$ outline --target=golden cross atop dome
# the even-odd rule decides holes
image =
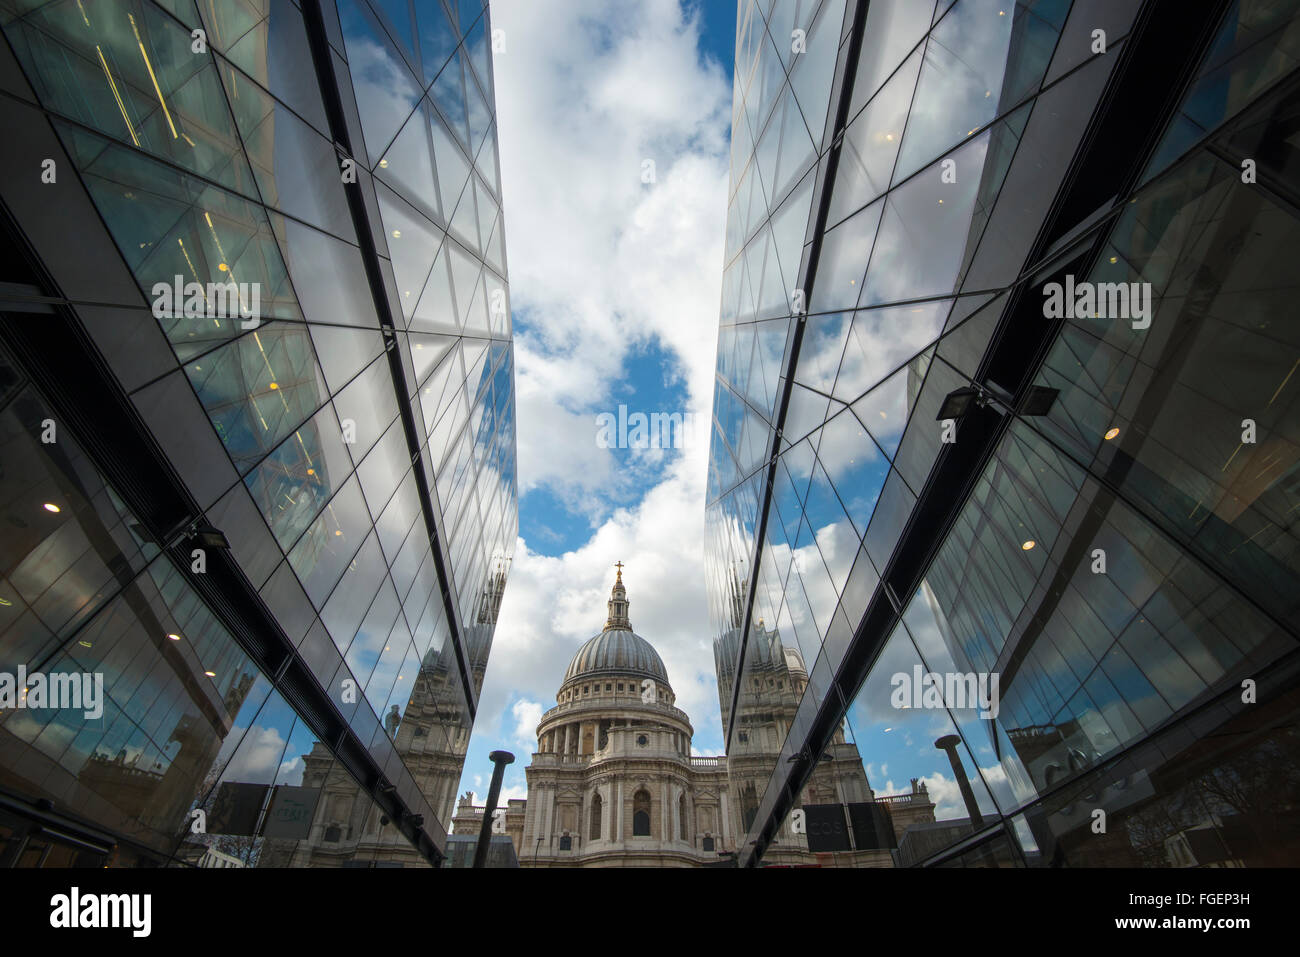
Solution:
[[[615,563],[617,570],[617,582],[621,583],[621,570],[624,565],[621,561]]]

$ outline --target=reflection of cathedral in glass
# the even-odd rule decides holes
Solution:
[[[0,483],[8,519],[0,528],[0,672],[103,674],[104,716],[88,719],[78,708],[6,708],[0,715],[0,865],[370,866],[439,864],[516,536],[514,372],[487,5],[475,0],[212,3],[103,0],[94,4],[0,3],[6,129],[56,164],[45,193],[1,183],[8,289],[0,331]],[[189,306],[162,306],[158,288],[183,287]]]
[[[753,827],[759,810],[759,797],[780,760],[808,682],[808,672],[798,649],[783,645],[778,630],[759,619],[752,626],[747,645],[746,668],[737,688],[732,663],[737,659],[742,625],[739,585],[733,578],[732,623],[715,644],[715,664],[724,723],[723,734],[733,742],[726,758],[734,808],[746,833]],[[815,834],[811,846],[807,836],[811,808],[829,808],[832,821],[841,807],[877,805],[876,821],[898,832],[914,821],[933,820],[932,808],[923,801],[912,802],[910,795],[875,798],[856,746],[845,738],[843,727],[834,732],[821,760],[803,789],[795,808],[803,814],[802,824],[786,819],[764,858],[767,864],[795,864],[827,861],[839,866],[894,866],[888,850],[894,844],[888,835],[880,836],[880,843],[868,843],[866,831],[854,832],[862,844],[820,842]],[[728,720],[733,694],[736,698],[735,733],[731,735]],[[825,817],[815,817],[810,825],[824,827]],[[889,814],[889,810],[900,810],[897,822]]]
[[[793,5],[741,3],[736,42],[731,178],[706,516],[709,586],[722,719],[748,833],[738,846],[742,865],[779,861],[793,815],[804,812],[810,847],[838,828],[878,838],[860,801],[807,794],[843,757],[863,763],[894,823],[896,865],[1229,867],[1294,864],[1300,855],[1296,599],[1297,325],[1290,323],[1300,236],[1292,188],[1300,163],[1295,142],[1297,5],[1251,0],[1223,4],[1202,24],[1155,3],[851,0]],[[996,710],[963,699],[895,703],[894,691],[915,681],[1000,683]],[[1068,310],[1051,309],[1053,290],[1075,290]],[[806,54],[780,42],[794,31],[806,37]]]

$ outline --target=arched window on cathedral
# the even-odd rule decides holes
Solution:
[[[592,799],[591,808],[590,839],[596,840],[601,837],[603,802],[599,793],[596,793]]]
[[[640,789],[635,794],[633,800],[633,836],[651,836],[650,811],[651,801],[649,793],[644,789]]]
[[[758,795],[753,781],[746,783],[741,795],[742,820],[746,831],[751,827],[757,814],[758,804]]]
[[[687,840],[687,805],[684,794],[679,797],[679,812],[678,816],[679,824],[679,838],[684,841]]]

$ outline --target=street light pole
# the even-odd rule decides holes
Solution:
[[[492,751],[489,756],[494,764],[494,768],[475,852],[473,868],[481,868],[485,866],[491,837],[493,818],[501,788],[505,767],[514,762],[514,755],[506,750]]]

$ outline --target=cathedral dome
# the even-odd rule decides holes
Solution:
[[[628,674],[648,677],[667,684],[666,670],[659,655],[647,640],[629,630],[619,629],[607,629],[584,643],[572,660],[565,675],[565,682],[585,675],[610,674]]]
[[[621,576],[621,562],[608,605],[608,616],[604,630],[584,643],[570,663],[564,679],[566,684],[572,680],[586,675],[621,674],[648,677],[666,685],[668,681],[666,670],[659,655],[647,640],[634,633],[628,615],[629,603]]]

